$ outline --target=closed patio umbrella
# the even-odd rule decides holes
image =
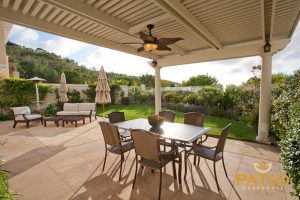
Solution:
[[[59,96],[59,101],[63,103],[66,102],[68,102],[68,98],[67,95],[68,89],[66,83],[66,78],[64,72],[62,72],[60,81]]]
[[[102,66],[99,72],[98,83],[97,81],[96,91],[95,102],[99,104],[102,104],[103,110],[103,121],[104,119],[104,105],[111,102],[110,92],[110,88],[108,84],[106,74],[104,70],[103,66]]]

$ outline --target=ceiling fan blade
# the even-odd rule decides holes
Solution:
[[[133,45],[138,44],[145,44],[141,42],[129,42],[127,43],[120,43],[123,44],[132,44],[130,45],[135,44]]]
[[[145,50],[144,47],[141,47],[137,49],[137,52],[141,52]]]
[[[145,42],[154,42],[155,40],[156,39],[152,36],[150,36],[141,31],[139,33],[141,39]]]
[[[158,45],[157,49],[155,50],[164,50],[171,51],[171,48],[168,47],[164,45],[159,44],[161,45]]]
[[[183,38],[175,37],[177,38],[161,38],[158,40],[160,44],[164,45],[168,45],[173,44],[181,40],[183,40]]]

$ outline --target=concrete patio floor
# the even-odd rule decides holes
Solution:
[[[17,194],[15,199],[34,200],[58,200],[71,199],[75,200],[122,199],[157,199],[159,178],[159,172],[151,173],[150,169],[140,170],[137,177],[136,188],[132,190],[132,184],[135,170],[134,155],[134,150],[125,154],[125,166],[122,175],[122,180],[118,182],[119,157],[110,153],[103,173],[102,169],[104,154],[104,144],[100,128],[97,121],[83,125],[79,123],[79,127],[69,124],[65,127],[56,127],[50,121],[45,128],[40,124],[32,124],[28,130],[22,123],[14,129],[12,127],[13,121],[0,122],[0,139],[8,140],[6,144],[0,147],[0,153],[6,159],[5,169],[9,170],[9,186]],[[221,189],[219,194],[213,176],[213,162],[201,159],[199,168],[190,163],[186,180],[180,186],[173,177],[171,163],[164,169],[161,199],[240,199],[265,199],[293,199],[290,195],[290,186],[280,187],[273,187],[267,180],[264,187],[247,187],[246,180],[237,185],[235,178],[237,174],[245,174],[248,178],[251,174],[258,175],[252,164],[261,162],[272,163],[272,169],[267,173],[277,175],[283,173],[282,166],[279,162],[279,150],[275,147],[259,144],[234,140],[228,140],[225,149],[225,162],[231,184],[225,176],[221,162],[217,162],[217,173]],[[210,139],[207,144],[215,143],[217,139]]]

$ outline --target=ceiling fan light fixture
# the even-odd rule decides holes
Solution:
[[[146,52],[147,51],[152,51],[157,49],[158,47],[158,45],[154,43],[147,43],[143,44],[143,46]]]

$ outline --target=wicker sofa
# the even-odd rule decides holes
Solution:
[[[15,128],[18,122],[19,123],[26,123],[26,127],[29,128],[29,123],[33,121],[41,121],[41,123],[43,123],[43,119],[41,114],[39,112],[35,111],[31,112],[30,108],[27,106],[24,106],[20,107],[12,107],[11,110],[13,115],[14,123],[13,128]]]
[[[91,123],[91,118],[94,117],[95,117],[96,120],[96,103],[64,103],[63,110],[64,111],[61,111],[57,112],[57,116],[80,116],[89,117]]]

